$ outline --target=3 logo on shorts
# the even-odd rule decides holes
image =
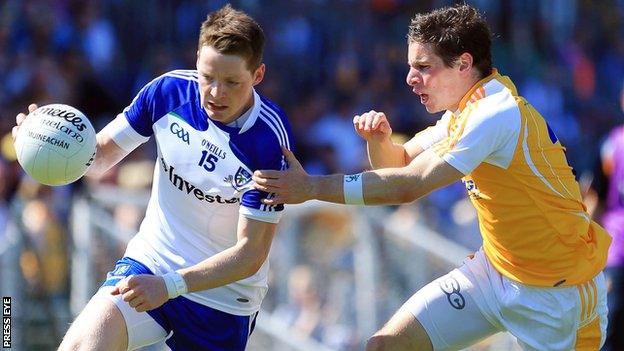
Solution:
[[[459,310],[463,309],[465,306],[465,299],[460,292],[460,287],[459,282],[455,278],[448,276],[440,280],[438,284],[443,293],[447,296],[447,299],[452,307]]]

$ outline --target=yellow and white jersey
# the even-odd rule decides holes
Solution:
[[[458,111],[445,113],[438,123],[416,135],[416,140],[422,148],[430,148],[451,165],[465,175],[462,180],[477,211],[484,251],[494,267],[504,275],[521,283],[538,286],[568,286],[587,282],[604,268],[611,238],[604,229],[590,219],[582,202],[579,186],[566,159],[565,150],[542,116],[523,98],[519,96],[511,80],[495,71],[491,75],[476,83],[461,101]]]

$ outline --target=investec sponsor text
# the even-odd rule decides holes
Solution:
[[[175,167],[166,164],[163,158],[161,156],[160,160],[164,170],[168,177],[168,179],[178,190],[190,195],[191,194],[195,196],[198,200],[205,201],[209,203],[232,204],[238,203],[240,199],[236,197],[226,199],[218,195],[213,195],[207,194],[202,190],[198,188],[193,184],[189,182],[185,179],[179,175],[175,173]]]

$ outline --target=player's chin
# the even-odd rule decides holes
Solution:
[[[425,107],[428,113],[437,113],[443,111],[444,109],[437,106],[429,105],[425,105]]]
[[[212,119],[217,121],[224,122],[230,119],[231,115],[228,110],[217,111],[213,110],[209,110],[209,114]]]

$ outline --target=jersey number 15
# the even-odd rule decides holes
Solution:
[[[210,154],[207,150],[203,150],[201,158],[198,164],[198,165],[203,167],[206,171],[211,172],[216,168],[216,162],[218,161],[218,157],[214,154]]]

